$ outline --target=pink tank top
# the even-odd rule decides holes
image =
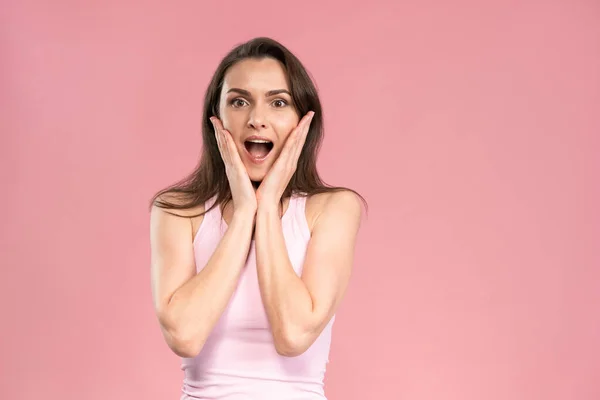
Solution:
[[[250,251],[236,289],[227,307],[208,338],[200,354],[193,358],[182,358],[181,368],[184,374],[181,399],[224,400],[248,400],[252,399],[269,400],[301,400],[325,399],[323,382],[329,354],[332,329],[335,316],[308,350],[297,357],[284,357],[276,352],[265,309],[262,302],[257,275],[254,239],[250,246]],[[289,205],[282,218],[283,231],[290,259],[296,273],[300,276],[310,234],[305,214],[306,196],[294,195],[290,200]],[[194,240],[195,260],[198,272],[205,266],[227,228],[218,206],[205,214]],[[216,198],[212,198],[205,204],[206,210],[213,204]]]

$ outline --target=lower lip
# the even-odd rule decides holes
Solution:
[[[270,156],[273,151],[273,149],[267,153],[268,154],[261,158],[254,157],[251,153],[249,153],[244,144],[244,151],[247,157],[252,163],[257,164],[261,164]]]

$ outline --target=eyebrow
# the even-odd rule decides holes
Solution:
[[[274,90],[271,90],[266,93],[266,97],[268,97],[283,93],[284,93],[288,94],[291,98],[291,94],[288,90],[284,89],[278,89]],[[249,97],[253,97],[249,91],[243,89],[237,88],[232,88],[227,91],[227,93],[234,92],[236,92]]]

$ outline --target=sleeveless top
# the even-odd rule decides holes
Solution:
[[[246,264],[241,272],[238,284],[224,312],[211,332],[200,353],[195,358],[182,358],[181,367],[184,373],[181,399],[222,400],[249,400],[253,399],[268,400],[307,400],[326,399],[324,393],[324,376],[329,357],[332,328],[335,316],[330,321],[313,344],[301,355],[294,357],[281,356],[276,351],[266,312],[261,297],[256,266],[255,243],[252,239]],[[295,271],[300,277],[310,234],[305,214],[306,196],[295,194],[290,198],[289,205],[281,220],[287,251]],[[194,240],[195,263],[198,272],[205,266],[227,229],[227,225],[222,217],[220,207],[216,207],[205,214]],[[216,196],[206,202],[205,211],[214,204]]]

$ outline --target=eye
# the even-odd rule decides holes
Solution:
[[[240,98],[235,98],[230,101],[230,105],[231,105],[236,108],[242,107],[243,106],[248,103],[244,99]]]
[[[278,108],[284,107],[288,104],[286,100],[282,99],[278,99],[273,102],[273,103],[277,109]]]

